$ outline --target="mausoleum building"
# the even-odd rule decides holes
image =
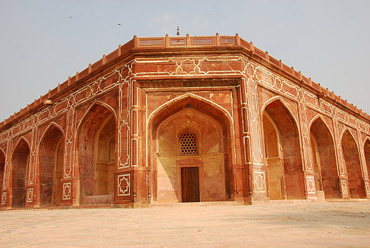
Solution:
[[[12,116],[0,123],[0,175],[1,209],[28,208],[121,206],[137,207],[163,203],[208,202],[228,201],[237,204],[249,204],[268,201],[370,199],[369,175],[370,169],[370,116],[325,88],[288,66],[238,36],[218,36],[186,37],[135,38],[75,75]]]

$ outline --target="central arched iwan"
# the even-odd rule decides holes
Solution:
[[[360,161],[359,153],[358,152],[358,148],[355,140],[351,134],[347,129],[342,136],[342,144],[343,154],[347,170],[348,181],[349,185],[349,193],[351,198],[365,198],[366,196],[364,181],[362,177]]]
[[[298,128],[296,123],[290,112],[280,100],[275,100],[267,105],[263,113],[263,122],[264,134],[265,152],[268,169],[268,184],[269,196],[271,200],[288,199],[305,199],[304,181],[304,177],[302,165],[301,152]]]
[[[80,189],[79,193],[80,205],[88,205],[111,204],[113,203],[114,193],[114,176],[116,156],[116,150],[115,146],[116,142],[116,119],[114,113],[107,107],[97,104],[95,104],[89,111],[83,120],[79,128],[77,141],[78,143],[78,158]]]
[[[151,193],[153,197],[152,202],[185,202],[233,200],[233,175],[230,155],[231,145],[230,130],[231,126],[230,121],[224,112],[218,109],[212,104],[194,97],[188,96],[164,107],[151,119],[150,126],[149,162],[151,169]]]

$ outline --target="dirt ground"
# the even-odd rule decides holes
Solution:
[[[24,210],[0,211],[0,247],[337,247],[370,247],[370,201],[365,202],[303,203],[273,203],[266,205],[238,206],[213,205],[205,206],[195,204],[167,207],[156,207],[137,209],[75,209],[53,210]]]

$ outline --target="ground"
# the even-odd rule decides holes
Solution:
[[[264,205],[240,206],[234,206],[223,204],[185,204],[136,209],[72,209],[50,210],[16,210],[0,212],[0,247],[337,247],[370,247],[370,201],[358,202],[302,203],[272,203]]]

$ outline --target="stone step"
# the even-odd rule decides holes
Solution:
[[[85,196],[84,199],[84,205],[88,206],[91,205],[108,205],[113,204],[114,196],[112,195],[96,195],[92,196]]]
[[[348,199],[327,199],[324,201],[331,202],[365,202],[370,200],[370,199],[358,198],[352,198]]]
[[[309,203],[313,201],[306,199],[285,199],[283,200],[271,200],[266,202],[267,204],[272,203],[278,203],[276,204],[283,203]]]
[[[232,206],[241,205],[237,203],[239,202],[231,201],[214,201],[210,202],[193,202],[175,203],[153,203],[148,206],[150,207],[190,207],[209,206]]]

